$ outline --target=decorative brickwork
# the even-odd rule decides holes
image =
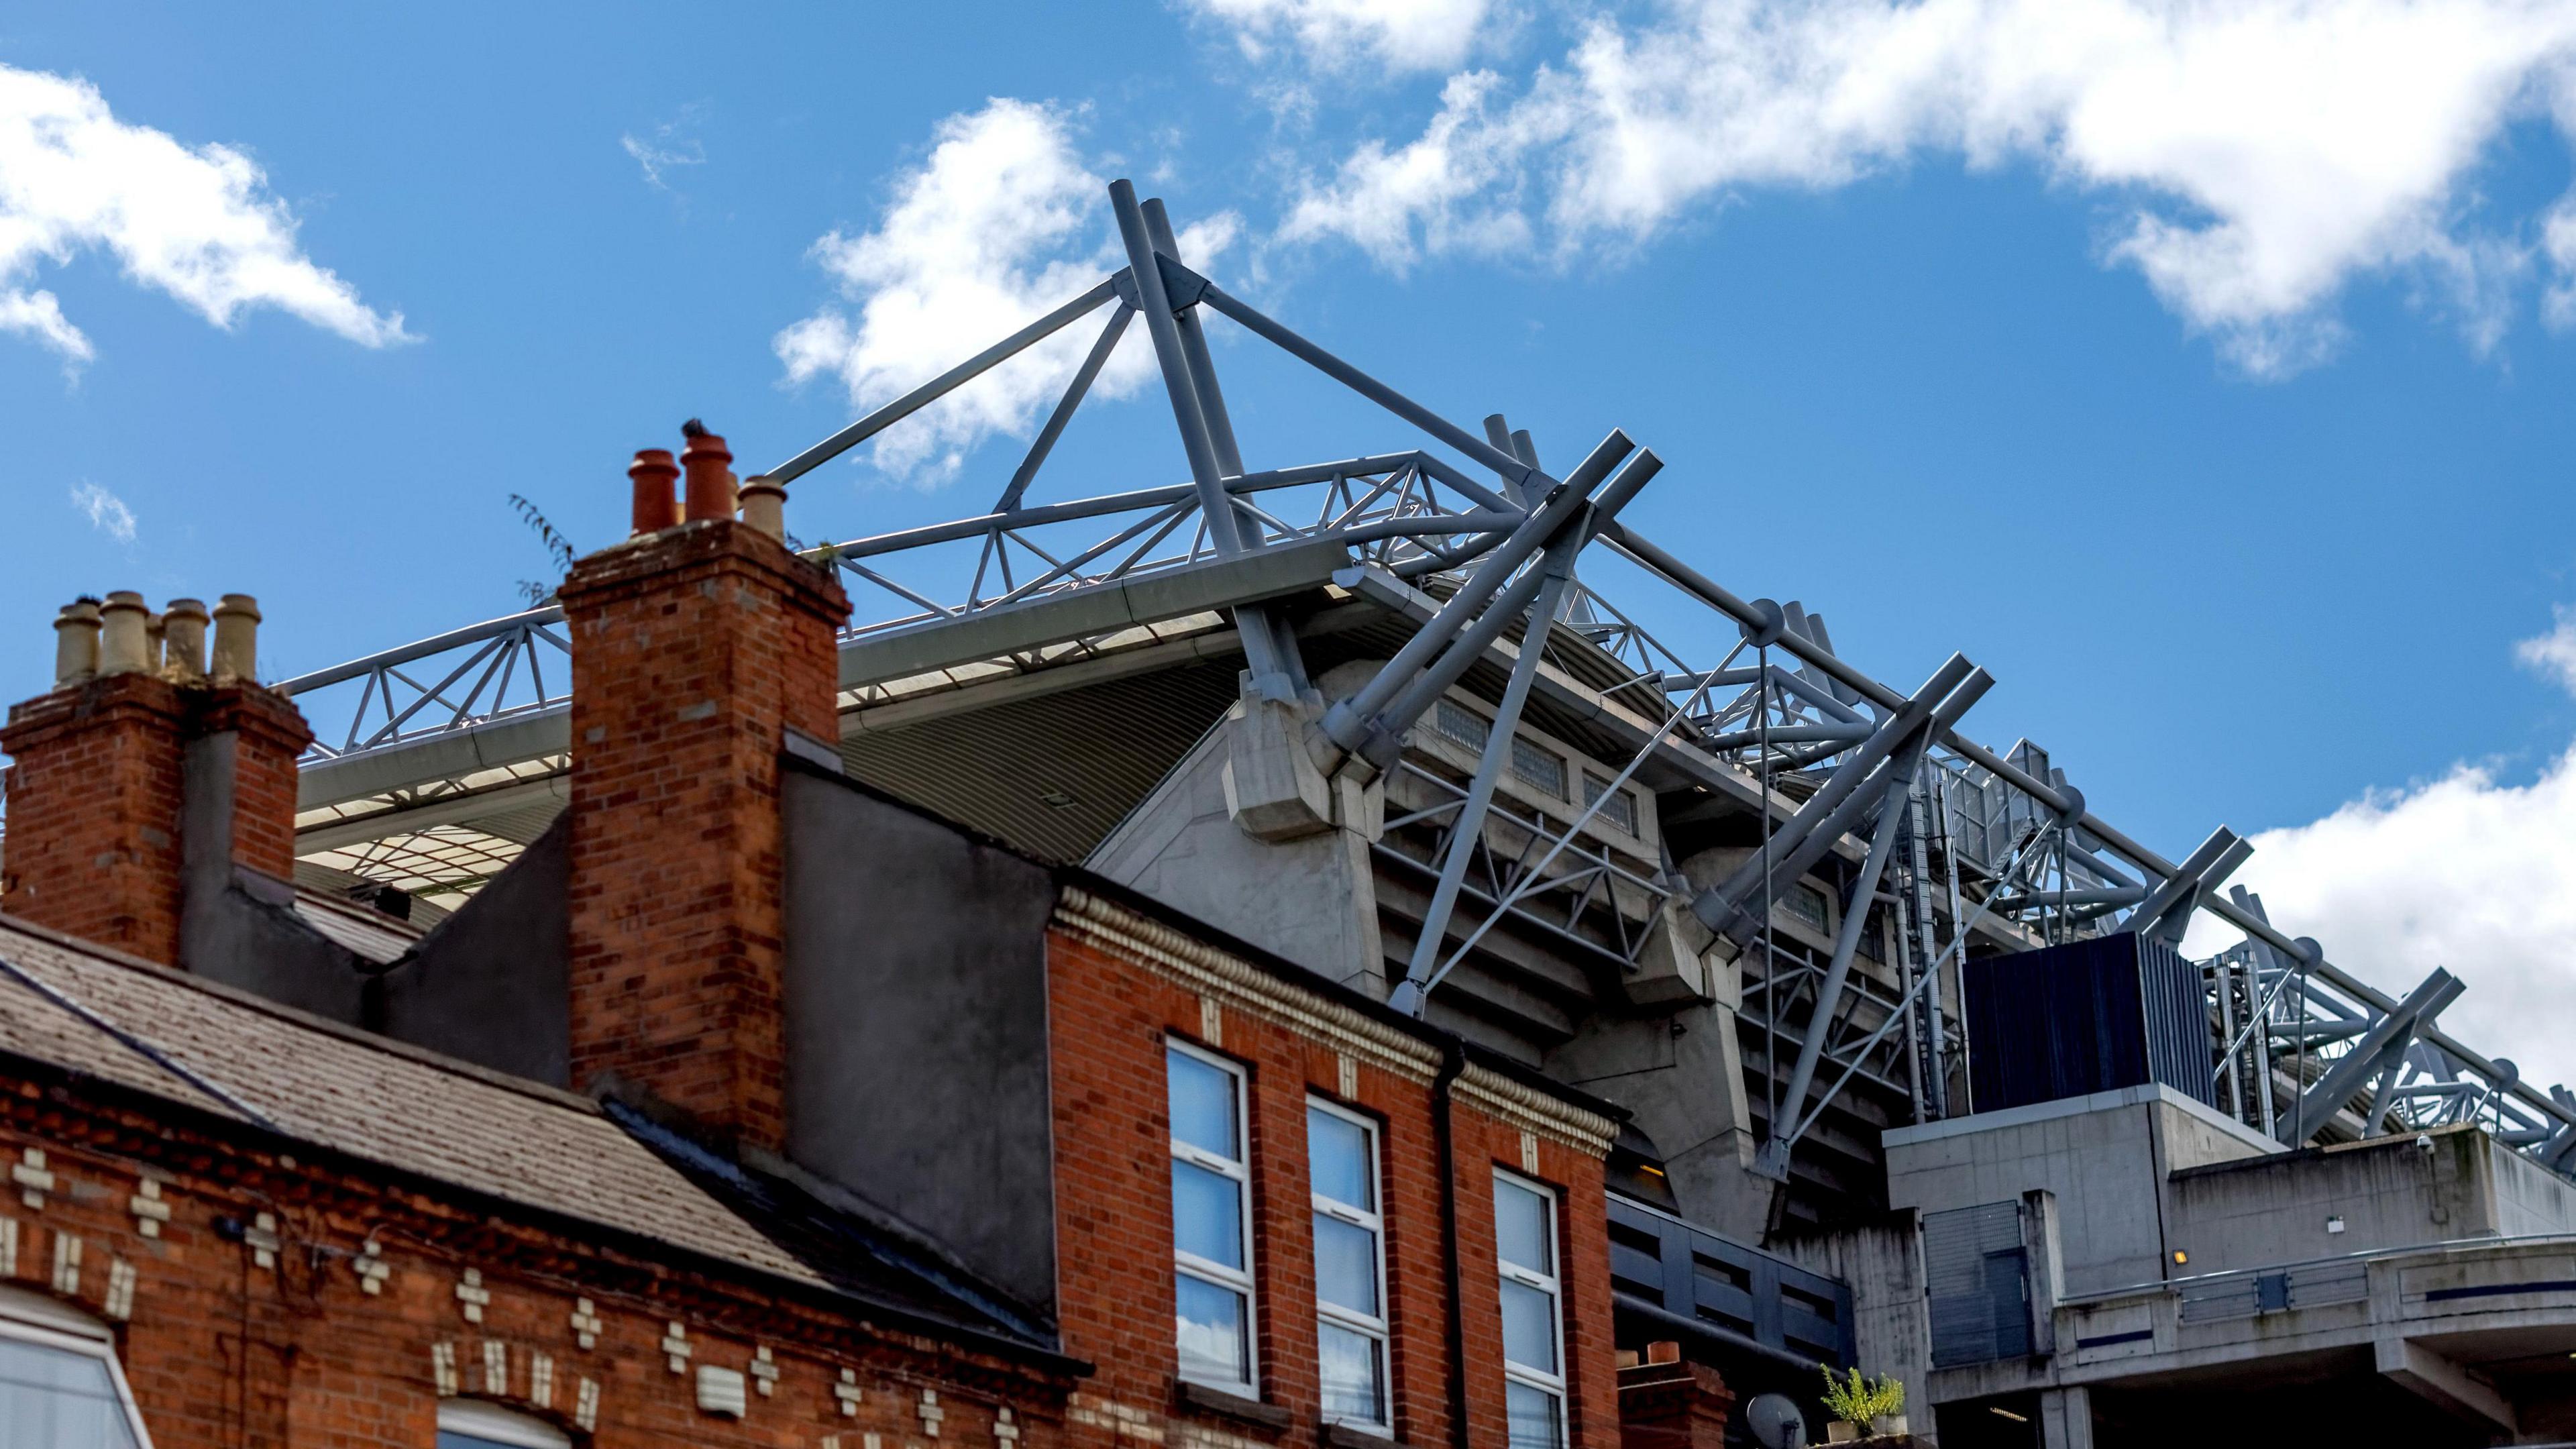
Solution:
[[[777,764],[786,729],[829,741],[836,737],[837,628],[849,609],[839,584],[772,538],[730,520],[707,520],[647,534],[580,560],[561,590],[573,652],[571,813],[571,1070],[577,1087],[612,1077],[686,1113],[711,1134],[773,1149],[783,1141],[783,1031],[780,1016],[783,901]]]
[[[913,1333],[885,1330],[818,1294],[539,1218],[311,1149],[282,1147],[121,1089],[13,1066],[0,1099],[0,1156],[14,1163],[39,1152],[55,1182],[40,1211],[0,1199],[0,1238],[22,1246],[0,1257],[0,1287],[42,1294],[106,1323],[157,1449],[228,1449],[242,1444],[339,1449],[431,1449],[443,1398],[479,1398],[564,1427],[580,1443],[737,1449],[811,1449],[836,1432],[852,1447],[866,1434],[898,1446],[918,1439],[925,1388],[944,1414],[943,1441],[1066,1445],[1065,1397],[1077,1381],[1037,1364],[968,1352]],[[667,1373],[659,1344],[678,1322],[703,1354],[731,1365],[768,1364],[775,1374],[739,1415],[703,1409],[694,1377]],[[244,1228],[265,1211],[276,1225],[272,1268],[254,1268]],[[128,1207],[149,1181],[170,1211],[146,1237]],[[454,1290],[470,1268],[487,1297],[480,1322],[464,1322]]]

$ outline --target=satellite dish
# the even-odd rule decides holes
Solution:
[[[1766,1449],[1804,1449],[1808,1439],[1803,1412],[1793,1399],[1780,1393],[1765,1393],[1755,1397],[1745,1409],[1746,1422],[1756,1443]]]

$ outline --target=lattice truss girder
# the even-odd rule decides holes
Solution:
[[[1438,881],[1397,1001],[1415,1009],[1499,922],[1571,936],[1623,967],[1637,961],[1634,921],[1688,911],[1725,952],[1754,944],[1786,893],[1821,878],[1839,891],[1832,948],[1762,974],[1745,1007],[1798,1056],[1777,1091],[1765,1161],[1782,1175],[1798,1139],[1855,1082],[1939,1116],[1957,1075],[1955,1005],[1938,999],[1967,944],[2030,945],[2125,929],[2174,943],[2202,912],[2244,936],[2204,966],[2221,1104],[2291,1140],[2474,1120],[2561,1171],[2576,1164],[2576,1099],[2538,1090],[2439,1031],[2435,1017],[2457,988],[2445,972],[2400,1002],[2335,968],[2315,941],[2283,935],[2228,877],[2251,848],[2223,828],[2179,864],[2143,847],[2100,818],[2035,747],[1997,756],[1957,728],[1992,679],[1956,656],[1910,695],[1861,673],[1838,656],[1823,619],[1793,604],[1740,598],[1617,517],[1662,464],[1615,430],[1560,479],[1498,415],[1479,434],[1454,424],[1269,317],[1183,264],[1161,206],[1111,188],[1129,264],[1025,328],[769,471],[781,483],[801,476],[1077,322],[1099,318],[1095,340],[993,506],[980,515],[810,549],[846,576],[857,604],[845,643],[887,640],[1299,547],[1339,549],[1349,571],[1440,602],[1400,654],[1321,720],[1330,767],[1391,776],[1391,816],[1431,842],[1406,858]],[[286,682],[317,721],[316,759],[347,761],[560,715],[570,675],[559,609],[540,607]],[[1242,461],[1202,329],[1210,311],[1300,360],[1424,434],[1417,448],[1255,470]],[[1142,317],[1190,467],[1186,482],[1095,497],[1045,501],[1042,467],[1118,340]],[[1612,779],[1564,812],[1531,812],[1494,796],[1530,691],[1601,676],[1618,676],[1587,698],[1625,748],[1600,755]],[[1760,822],[1760,849],[1728,880],[1696,888],[1672,865],[1601,848],[1595,818],[1633,786],[1683,810],[1744,811]],[[1496,658],[1508,669],[1492,739],[1471,772],[1425,770],[1400,744],[1471,664]],[[975,665],[858,686],[843,699],[861,706],[1147,641],[1169,620],[1132,620]],[[1257,692],[1284,702],[1310,697],[1295,638],[1265,602],[1229,604]],[[1853,968],[1865,937],[1880,971]]]

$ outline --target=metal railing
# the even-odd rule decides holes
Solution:
[[[1666,1319],[1693,1324],[1713,1335],[1747,1342],[1808,1367],[1823,1363],[1845,1370],[1857,1361],[1852,1293],[1847,1284],[1766,1251],[1725,1238],[1658,1209],[1614,1194],[1607,1199],[1612,1284],[1617,1301],[1647,1308]]]

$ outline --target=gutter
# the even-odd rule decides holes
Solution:
[[[1463,1300],[1453,1123],[1453,1087],[1468,1065],[1463,1042],[1453,1038],[1444,1044],[1442,1064],[1432,1086],[1435,1146],[1440,1159],[1440,1201],[1444,1238],[1444,1289],[1446,1297],[1446,1347],[1452,1370],[1447,1374],[1451,1440],[1456,1449],[1473,1449],[1469,1433],[1463,1317]]]

